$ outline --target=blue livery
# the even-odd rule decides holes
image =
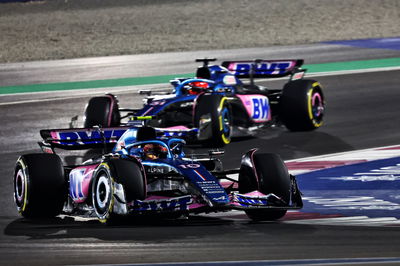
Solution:
[[[111,94],[90,99],[85,111],[85,120],[84,127],[88,128],[98,125],[102,127],[119,126],[132,126],[137,125],[137,121],[131,118],[142,116],[149,116],[156,117],[147,124],[156,128],[160,136],[168,137],[173,136],[179,136],[191,143],[199,143],[221,147],[230,143],[232,137],[252,135],[255,129],[266,127],[285,125],[290,131],[306,131],[313,130],[321,126],[323,121],[325,103],[322,87],[318,81],[303,79],[306,70],[301,68],[304,60],[265,60],[243,61],[226,61],[219,65],[209,65],[217,59],[196,59],[204,64],[197,69],[195,77],[187,78],[177,78],[170,81],[172,88],[154,95],[151,91],[141,91],[141,94],[146,94],[143,107],[138,109],[120,108],[117,98]],[[254,81],[257,78],[275,78],[278,77],[290,77],[282,89],[270,89],[264,86],[256,85]]]

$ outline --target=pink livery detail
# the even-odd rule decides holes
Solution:
[[[253,122],[260,123],[266,122],[271,120],[271,116],[269,102],[268,98],[266,96],[257,94],[251,95],[240,95],[238,94],[237,96],[242,102],[248,114],[252,120]]]
[[[261,197],[266,197],[268,196],[256,190],[255,191],[247,193],[242,194],[243,196],[254,197],[256,198]]]
[[[163,130],[178,131],[186,131],[191,130],[187,127],[183,126],[175,126],[171,127],[161,128],[157,128],[155,129]]]
[[[94,165],[91,165],[78,167],[72,170],[69,175],[70,183],[69,192],[70,196],[75,203],[83,203],[87,199],[89,192],[89,188],[93,174],[98,165],[98,164]]]

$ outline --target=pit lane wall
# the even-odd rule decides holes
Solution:
[[[336,214],[342,216],[392,217],[400,219],[400,197],[398,192],[400,188],[400,145],[333,154],[299,159],[286,162],[290,172],[296,176],[304,199],[304,207],[302,211],[323,214]]]

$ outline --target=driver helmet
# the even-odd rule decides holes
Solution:
[[[160,144],[155,144],[151,143],[149,144],[145,144],[143,148],[143,151],[145,159],[155,160],[161,158],[166,158],[168,153],[167,148],[163,146]]]
[[[196,81],[188,84],[188,90],[187,88],[188,94],[193,95],[197,95],[209,88],[209,84],[206,82],[200,81]]]

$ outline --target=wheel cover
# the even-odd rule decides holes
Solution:
[[[324,106],[324,102],[322,94],[317,90],[313,89],[311,89],[308,94],[308,105],[309,117],[315,127],[320,127],[322,124],[325,107]]]
[[[220,103],[219,110],[220,113],[219,118],[219,129],[221,133],[221,136],[222,140],[225,144],[229,144],[230,143],[231,129],[231,116],[229,108],[225,105],[226,98],[222,98]]]
[[[231,126],[231,122],[229,110],[226,108],[224,108],[221,115],[222,119],[223,132],[225,136],[230,136]]]
[[[94,200],[94,207],[97,214],[100,219],[106,219],[111,207],[112,203],[112,192],[111,181],[107,174],[104,172],[102,172],[97,179],[95,185],[93,198]]]
[[[14,187],[15,202],[19,211],[23,211],[25,209],[26,201],[26,188],[27,184],[26,177],[24,170],[20,168],[15,176]]]
[[[321,119],[324,112],[324,109],[322,97],[320,93],[314,93],[312,97],[312,109],[314,118],[318,118]]]

